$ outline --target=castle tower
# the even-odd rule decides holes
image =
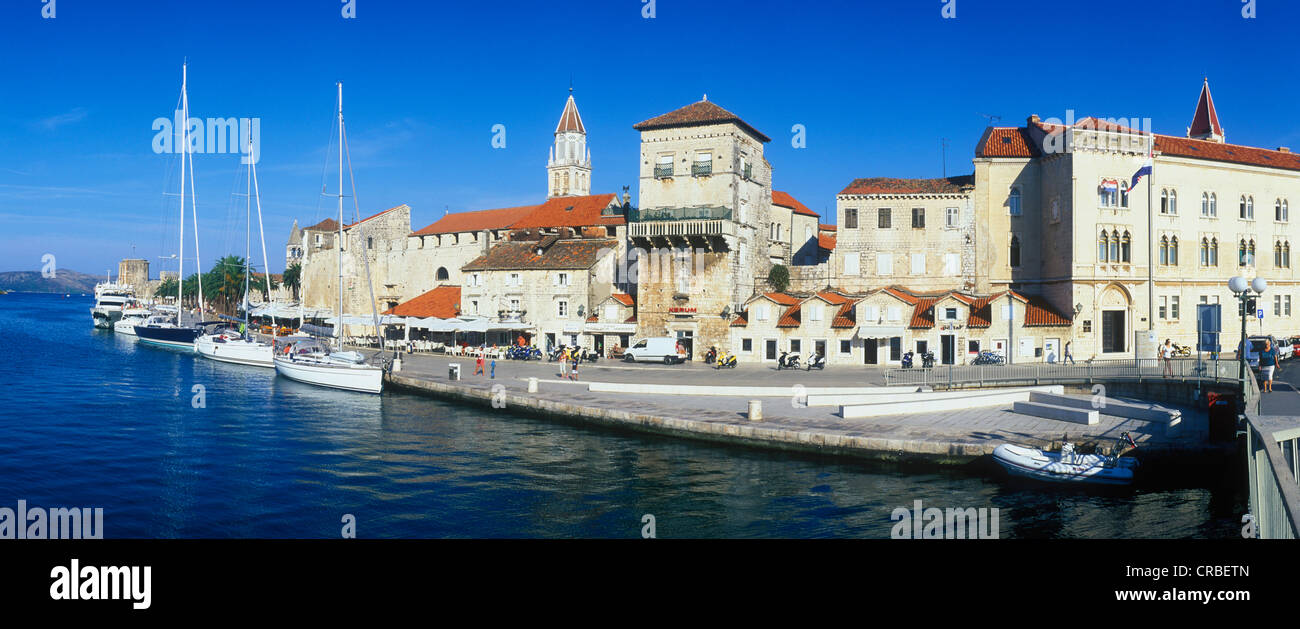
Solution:
[[[570,93],[555,131],[555,140],[551,150],[547,168],[548,180],[548,198],[563,196],[583,196],[591,194],[591,157],[586,145],[586,133],[570,88]]]

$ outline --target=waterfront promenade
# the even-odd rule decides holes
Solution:
[[[1102,414],[1094,426],[1016,414],[1010,404],[852,419],[841,417],[839,406],[803,406],[800,393],[819,393],[818,388],[876,388],[886,384],[884,368],[833,369],[826,371],[778,371],[767,365],[745,365],[733,370],[715,370],[703,364],[663,365],[606,361],[581,366],[579,382],[560,379],[558,363],[497,361],[496,379],[474,375],[475,358],[418,356],[403,356],[402,371],[391,375],[390,383],[398,388],[492,408],[552,416],[569,421],[720,442],[888,460],[917,460],[961,464],[986,456],[1000,443],[1013,442],[1048,447],[1068,434],[1072,442],[1110,444],[1124,432],[1130,432],[1147,456],[1175,458],[1189,464],[1222,461],[1231,451],[1231,447],[1207,442],[1208,415],[1190,405],[1163,405],[1183,412],[1178,426]],[[682,394],[682,387],[737,387],[770,387],[765,396]],[[750,399],[762,400],[762,421],[751,421],[746,413]],[[638,385],[671,385],[679,394],[637,391]],[[448,379],[448,363],[460,363],[461,381]],[[538,392],[528,393],[528,379],[538,378]],[[589,383],[608,383],[600,392],[589,390]],[[899,387],[899,391],[917,391],[914,387]]]

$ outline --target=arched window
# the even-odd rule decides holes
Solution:
[[[1121,261],[1126,263],[1131,262],[1131,238],[1130,234],[1127,230],[1124,234],[1121,246]]]
[[[1289,242],[1283,242],[1282,247],[1282,259],[1284,268],[1291,268],[1290,259],[1290,251]]]
[[[1204,238],[1200,241],[1200,266],[1209,266],[1209,244],[1208,239]]]
[[[1210,246],[1210,266],[1218,266],[1218,245],[1217,238],[1212,238]]]
[[[1283,267],[1282,260],[1282,249],[1280,241],[1276,241],[1274,251],[1274,266],[1279,268]]]
[[[1209,216],[1217,217],[1217,195],[1211,192],[1209,199]]]
[[[1246,218],[1250,220],[1254,220],[1254,209],[1253,196],[1248,196],[1246,202]]]
[[[1282,221],[1282,213],[1281,198],[1275,200],[1275,221]]]
[[[1281,202],[1281,221],[1285,222],[1289,222],[1289,211],[1288,202],[1285,198]]]
[[[1110,243],[1110,251],[1109,260],[1112,262],[1118,262],[1121,260],[1120,255],[1120,237],[1118,231],[1112,231],[1112,235]]]
[[[449,274],[448,270],[444,267],[439,267],[436,273],[437,280],[441,281],[449,279]]]
[[[367,240],[367,249],[373,249],[374,247],[373,237],[368,235]]]
[[[1239,244],[1239,266],[1246,266],[1247,262],[1247,255],[1246,242],[1243,238]]]
[[[1100,234],[1098,242],[1098,262],[1106,262],[1109,258],[1109,240],[1108,233],[1103,230]]]
[[[1209,216],[1209,198],[1208,193],[1202,193],[1201,214],[1204,216]]]
[[[1009,261],[1009,265],[1012,267],[1019,267],[1021,259],[1021,247],[1019,237],[1013,235],[1010,242]]]
[[[1169,195],[1168,190],[1162,188],[1161,192],[1160,205],[1160,214],[1169,214]]]
[[[1173,266],[1178,266],[1178,249],[1179,245],[1178,238],[1175,236],[1170,239],[1169,260],[1169,264]]]
[[[1243,194],[1239,200],[1239,218],[1243,219],[1247,219],[1247,203],[1246,198]]]
[[[1013,188],[1010,192],[1008,202],[1009,214],[1013,216],[1020,216],[1022,212],[1021,203],[1021,194],[1018,188]]]
[[[1177,201],[1177,195],[1176,190],[1171,189],[1169,193],[1169,214],[1178,214]]]
[[[1163,236],[1162,235],[1159,246],[1159,265],[1169,265],[1169,241],[1167,237]]]
[[[1256,255],[1256,246],[1255,242],[1252,238],[1248,244],[1248,264],[1255,265]]]
[[[1129,208],[1129,202],[1128,185],[1127,181],[1119,181],[1120,202],[1120,206],[1124,208]]]

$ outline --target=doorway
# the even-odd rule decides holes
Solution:
[[[940,335],[941,345],[941,357],[940,355],[941,364],[947,365],[951,365],[955,364],[955,335]]]
[[[692,360],[693,354],[693,331],[689,330],[680,330],[676,332],[677,342],[684,348],[686,355],[686,360]]]
[[[774,339],[765,339],[764,354],[764,360],[775,360],[777,356],[778,341]]]
[[[1125,311],[1121,310],[1102,311],[1102,353],[1117,353],[1124,352],[1126,336],[1125,329]]]
[[[873,365],[878,364],[878,344],[877,339],[872,338],[870,339],[864,339],[863,348],[864,346],[864,364]]]
[[[1051,363],[1055,363],[1061,360],[1060,347],[1060,339],[1050,338],[1045,340],[1044,345],[1044,351],[1046,362]]]

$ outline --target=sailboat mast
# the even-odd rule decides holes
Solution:
[[[246,183],[246,244],[245,271],[245,285],[243,295],[242,304],[244,312],[243,320],[246,331],[249,323],[249,301],[248,297],[250,288],[251,235],[251,218],[252,166],[250,160],[248,176]],[[251,137],[250,139],[250,151],[251,149]]]
[[[178,121],[182,126],[183,131],[181,144],[182,148],[180,190],[180,216],[179,255],[177,297],[177,315],[176,326],[182,325],[183,299],[183,283],[184,279],[183,270],[184,251],[185,181],[186,174],[185,159],[189,144],[188,137],[188,118],[186,89],[187,75],[187,64],[183,64],[183,72],[181,102],[181,115]]]
[[[268,306],[272,303],[271,290],[271,283],[269,269],[269,263],[266,251],[264,226],[255,166],[256,158],[250,129],[249,148],[250,171],[253,183],[253,192],[255,196],[257,210],[259,218],[259,233],[264,262],[264,266],[266,289],[266,299]],[[273,339],[278,333],[273,309],[271,313],[272,321],[272,333]]]
[[[342,227],[343,223],[343,196],[342,192],[343,178],[343,140],[342,83],[337,82],[338,97],[337,104],[340,145],[339,152],[338,195],[338,239],[337,248],[338,270],[338,306],[335,333],[337,338],[336,342],[338,350],[342,352],[343,308],[343,268],[342,264],[343,246]]]

